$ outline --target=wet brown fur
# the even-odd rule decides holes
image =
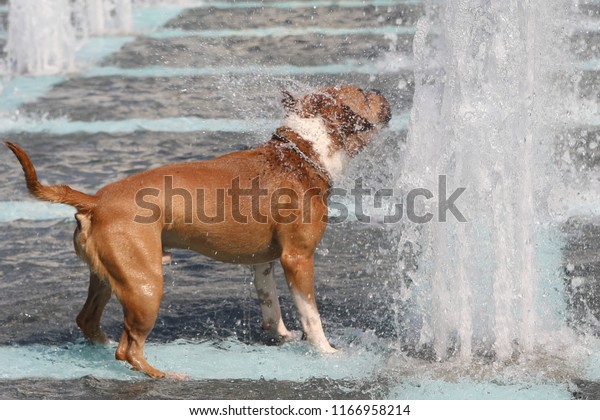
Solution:
[[[181,248],[190,249],[224,262],[257,265],[280,259],[292,292],[316,309],[313,273],[313,254],[326,228],[328,181],[300,155],[273,139],[254,149],[228,154],[210,161],[173,164],[146,171],[107,185],[93,195],[82,193],[64,185],[46,186],[39,183],[34,166],[25,152],[17,144],[6,143],[21,163],[29,192],[41,200],[71,205],[77,209],[74,245],[77,255],[90,267],[90,283],[87,301],[76,320],[86,337],[94,342],[104,343],[108,341],[100,327],[100,318],[105,305],[113,292],[123,305],[125,321],[116,356],[152,377],[163,377],[164,373],[151,366],[143,356],[144,343],[156,320],[163,291],[162,254],[164,248]],[[391,117],[388,103],[377,91],[366,92],[348,85],[326,88],[298,99],[286,92],[282,102],[286,111],[306,118],[319,117],[325,120],[333,149],[342,149],[351,157],[370,142],[376,133],[375,126],[385,126]],[[273,217],[269,199],[260,200],[258,209],[265,218],[262,222],[249,217],[246,223],[235,220],[232,214],[233,198],[227,195],[219,197],[216,190],[231,188],[233,180],[239,179],[241,188],[249,188],[256,177],[269,196],[282,187],[294,191],[300,197],[308,191],[315,191],[307,208],[280,211],[281,216],[297,217],[293,223],[281,223]],[[323,164],[309,142],[288,128],[280,127],[277,133],[297,146],[305,155],[318,164]],[[160,209],[160,218],[146,223],[135,222],[139,217],[148,218],[152,213],[135,202],[135,195],[143,188],[155,188],[159,195],[145,198],[147,203]],[[176,195],[172,200],[171,220],[167,220],[168,213],[165,204],[165,180],[170,177],[173,183],[172,188],[180,192],[185,190],[192,194],[191,221],[185,199]],[[224,207],[224,221],[220,223],[201,223],[196,216],[199,205],[194,194],[200,187],[204,190],[205,215],[216,215],[220,205]],[[247,198],[240,200],[239,207],[241,215],[251,215],[253,202]],[[319,338],[308,335],[307,340],[317,343]],[[273,265],[262,274],[269,275]],[[306,211],[310,211],[310,220],[306,218]],[[268,301],[268,295],[259,298]]]

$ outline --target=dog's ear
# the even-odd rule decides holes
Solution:
[[[373,129],[374,125],[370,121],[351,110],[348,106],[344,105],[342,107],[343,111],[342,128],[348,132],[348,134],[364,131],[368,131]]]
[[[281,101],[281,102],[283,106],[286,111],[290,112],[294,111],[295,108],[297,104],[297,100],[294,98],[290,92],[286,90],[282,90],[282,93],[283,97]]]
[[[337,106],[335,99],[329,95],[322,92],[317,92],[303,98],[299,106],[296,107],[296,113],[303,118],[311,118],[325,115],[334,114]]]

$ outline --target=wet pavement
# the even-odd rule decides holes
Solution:
[[[272,128],[267,122],[281,119],[280,90],[304,91],[311,87],[350,82],[365,88],[381,90],[391,101],[396,117],[409,111],[414,90],[411,68],[387,69],[386,62],[411,55],[414,26],[424,10],[420,3],[389,6],[279,8],[265,3],[265,8],[188,8],[151,35],[139,36],[102,61],[99,69],[116,68],[141,71],[151,67],[197,69],[196,75],[108,75],[70,74],[41,97],[19,108],[21,115],[84,122],[195,117],[204,119],[257,121],[254,130],[229,130],[226,123],[215,129],[181,133],[138,129],[121,133],[11,133],[7,136],[29,151],[43,180],[93,192],[102,185],[147,168],[178,161],[208,159],[231,151],[242,150],[266,140]],[[74,320],[87,294],[87,268],[73,254],[71,240],[74,221],[18,221],[0,228],[0,291],[0,345],[63,344],[82,339]],[[150,339],[156,341],[219,339],[235,337],[246,343],[271,343],[260,329],[260,311],[251,287],[249,268],[222,264],[184,251],[175,251],[174,264],[165,268],[166,290],[159,319]],[[372,331],[381,338],[392,338],[400,332],[391,296],[382,287],[395,269],[397,255],[388,247],[388,232],[381,227],[350,224],[331,226],[317,254],[318,299],[326,330],[349,328]],[[0,381],[0,398],[129,399],[191,398],[226,399],[242,395],[250,399],[385,398],[389,387],[382,378],[341,382],[320,378],[305,382],[275,381],[112,381],[87,377],[75,380],[24,379]],[[571,219],[564,227],[567,244],[564,251],[564,271],[572,314],[572,325],[600,336],[600,220],[596,218]],[[584,171],[600,171],[597,128],[574,128],[573,143],[565,146]],[[1,159],[0,201],[28,200],[17,163],[12,159]],[[595,45],[600,32],[586,31],[573,35],[574,53],[580,60],[600,57]],[[102,324],[109,336],[117,338],[122,328],[121,308],[114,298],[107,308]],[[598,100],[599,71],[585,71],[580,81],[582,99]],[[278,266],[283,311],[293,327],[299,327]],[[599,384],[580,380],[574,398],[600,398]],[[403,142],[406,129],[398,126],[384,135],[383,143]],[[385,148],[374,146],[358,164],[368,168]],[[600,6],[588,3],[581,8],[591,19],[600,19]],[[378,175],[386,175],[395,168],[379,168]],[[231,69],[254,68],[243,75]],[[0,12],[0,33],[7,15]],[[340,66],[337,71],[324,70],[328,66]]]

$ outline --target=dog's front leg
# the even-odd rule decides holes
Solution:
[[[330,344],[324,334],[316,303],[314,288],[314,260],[312,255],[307,255],[297,252],[284,252],[280,258],[294,301],[307,340],[322,352],[331,353],[336,351]]]
[[[254,283],[258,296],[262,312],[262,316],[263,322],[262,326],[263,330],[267,331],[278,341],[288,341],[301,337],[295,332],[290,332],[286,327],[282,319],[278,295],[274,278],[274,262],[269,263],[254,265]]]

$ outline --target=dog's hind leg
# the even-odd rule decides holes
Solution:
[[[293,332],[290,332],[286,327],[282,319],[278,295],[274,278],[274,262],[269,263],[253,265],[254,273],[254,283],[258,296],[261,308],[263,321],[262,325],[262,329],[269,332],[275,340],[280,342],[293,340],[299,336]]]
[[[108,282],[100,279],[97,274],[91,272],[87,299],[81,311],[76,319],[77,324],[80,328],[87,339],[94,343],[101,344],[107,344],[109,341],[100,326],[100,320],[104,309],[112,294],[111,288]]]
[[[101,278],[97,270],[97,264],[98,260],[94,252],[89,252],[90,248],[87,243],[91,226],[91,218],[89,214],[79,213],[74,216],[78,224],[73,237],[74,248],[77,254],[83,261],[87,263],[90,269],[90,276],[87,300],[77,317],[76,322],[87,339],[94,343],[101,344],[107,344],[109,341],[100,327],[100,322],[104,308],[110,299],[112,292],[111,286],[106,278]]]
[[[123,307],[125,320],[123,332],[116,353],[116,358],[120,360],[124,360],[130,363],[135,369],[143,372],[149,376],[155,378],[161,378],[165,376],[165,373],[152,367],[146,360],[144,356],[144,348],[145,342],[155,323],[158,315],[160,302],[162,295],[162,283],[159,291],[155,289],[149,294],[147,288],[153,286],[145,285],[137,285],[132,288],[128,288],[127,292],[121,296],[121,302]]]
[[[141,371],[154,378],[163,378],[165,374],[151,366],[144,357],[144,350],[145,342],[157,319],[163,292],[163,282],[161,266],[161,251],[159,247],[155,253],[154,265],[141,259],[135,260],[129,259],[126,269],[121,271],[120,276],[116,278],[114,284],[116,284],[115,293],[122,305],[124,314],[124,329],[116,353],[116,359],[127,361],[137,370]],[[152,269],[153,265],[159,268]]]
[[[144,225],[133,227],[124,232],[113,226],[104,226],[94,232],[93,245],[101,244],[101,250],[98,254],[103,270],[107,273],[113,291],[123,307],[124,319],[124,328],[116,353],[116,359],[129,362],[135,369],[141,371],[154,378],[165,377],[164,373],[151,366],[144,357],[144,348],[145,342],[156,321],[163,292],[162,251],[160,240],[160,231]],[[94,245],[94,249],[100,249]]]
[[[312,255],[306,255],[303,251],[284,250],[280,259],[299,315],[306,339],[323,353],[331,353],[336,351],[330,344],[325,336],[316,303],[314,285],[314,260]]]

